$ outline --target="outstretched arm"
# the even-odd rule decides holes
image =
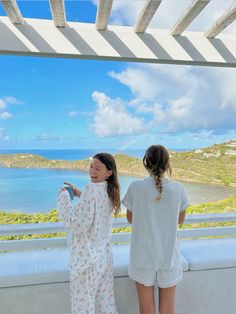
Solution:
[[[72,205],[69,194],[66,190],[59,191],[57,206],[59,213],[59,217],[70,231],[76,230],[78,234],[86,233],[91,225],[94,219],[95,209],[95,203],[92,199],[88,202],[88,191],[84,192],[80,203],[76,206]]]

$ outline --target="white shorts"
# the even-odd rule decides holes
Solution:
[[[155,270],[141,268],[134,266],[129,266],[129,277],[133,280],[144,285],[145,286],[153,286],[156,284],[161,288],[168,288],[176,285],[176,284],[182,280],[183,276],[182,264],[178,263],[173,267],[169,270],[165,270],[161,269]]]

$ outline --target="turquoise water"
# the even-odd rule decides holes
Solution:
[[[82,189],[89,181],[88,173],[84,171],[46,169],[22,168],[0,168],[0,210],[11,211],[19,211],[27,213],[38,212],[47,212],[56,207],[56,195],[64,181],[71,182],[79,188]],[[122,196],[123,196],[128,186],[135,178],[126,176],[120,176],[121,192]]]
[[[82,189],[89,181],[88,173],[84,171],[68,170],[43,169],[27,168],[0,168],[0,210],[11,211],[18,211],[28,213],[43,212],[47,212],[56,207],[56,196],[58,191],[65,181],[71,182],[79,188]],[[186,188],[190,199],[191,203],[194,204],[221,199],[232,195],[236,195],[236,189],[222,186],[218,186],[196,183],[184,182]],[[135,177],[125,176],[120,176],[121,194],[123,196],[131,182],[136,179]]]
[[[86,171],[58,169],[13,168],[8,168],[0,167],[0,210],[11,211],[18,211],[28,213],[43,212],[47,212],[56,207],[56,197],[58,192],[64,181],[69,181],[81,189],[89,182],[89,177]],[[232,195],[236,195],[236,188],[231,188],[222,186],[218,186],[195,183],[184,182],[191,203],[194,204],[221,199]],[[78,160],[87,158],[96,154],[99,150],[27,150],[0,150],[0,153],[34,153],[45,157],[51,159]],[[119,176],[121,188],[121,196],[123,197],[130,183],[137,178],[129,176]],[[141,158],[145,150],[139,150],[127,150],[122,152],[130,155]],[[105,150],[111,153],[115,153],[119,151]]]

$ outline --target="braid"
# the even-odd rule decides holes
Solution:
[[[171,175],[171,167],[169,161],[169,156],[168,152],[166,148],[160,145],[151,145],[147,150],[144,157],[143,158],[143,163],[144,167],[148,170],[149,174],[153,176],[155,181],[156,187],[160,194],[161,195],[157,197],[157,201],[161,199],[163,195],[163,190],[162,179],[166,171],[167,172]]]
[[[161,170],[158,171],[152,175],[154,175],[154,177],[155,181],[158,192],[159,190],[160,196],[157,197],[157,200],[160,200],[162,198],[163,194],[162,177],[163,179],[163,171],[159,171]]]

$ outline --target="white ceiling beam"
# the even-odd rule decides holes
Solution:
[[[206,6],[210,1],[211,0],[195,0],[189,7],[183,16],[181,17],[170,31],[170,33],[172,36],[176,36],[181,35],[184,31],[192,22],[200,13]]]
[[[4,8],[6,13],[10,20],[13,24],[23,24],[24,22],[24,20],[22,16],[18,6],[15,0],[1,0],[1,2]]]
[[[58,27],[65,27],[66,25],[66,18],[65,7],[64,0],[50,0],[50,6],[51,12],[54,22],[55,26]]]
[[[209,38],[213,38],[219,34],[221,32],[233,22],[236,20],[236,5],[235,5],[230,9],[217,20],[211,28],[204,33],[204,36]]]
[[[97,11],[96,20],[95,24],[97,30],[106,30],[107,28],[108,23],[110,14],[112,7],[113,0],[99,0]]]
[[[146,30],[156,12],[162,0],[147,0],[140,14],[134,27],[134,32],[139,33],[144,33]]]
[[[115,61],[165,64],[177,64],[207,66],[214,66],[231,67],[236,68],[236,40],[235,35],[221,35],[220,38],[214,38],[210,40],[202,35],[202,32],[186,32],[185,36],[171,36],[167,30],[149,28],[145,33],[138,36],[133,30],[134,27],[109,25],[109,30],[100,32],[96,30],[93,23],[87,23],[67,22],[68,27],[64,28],[56,28],[51,20],[31,19],[25,17],[25,23],[17,27],[11,23],[8,17],[0,17],[0,54],[29,56],[85,59]]]

